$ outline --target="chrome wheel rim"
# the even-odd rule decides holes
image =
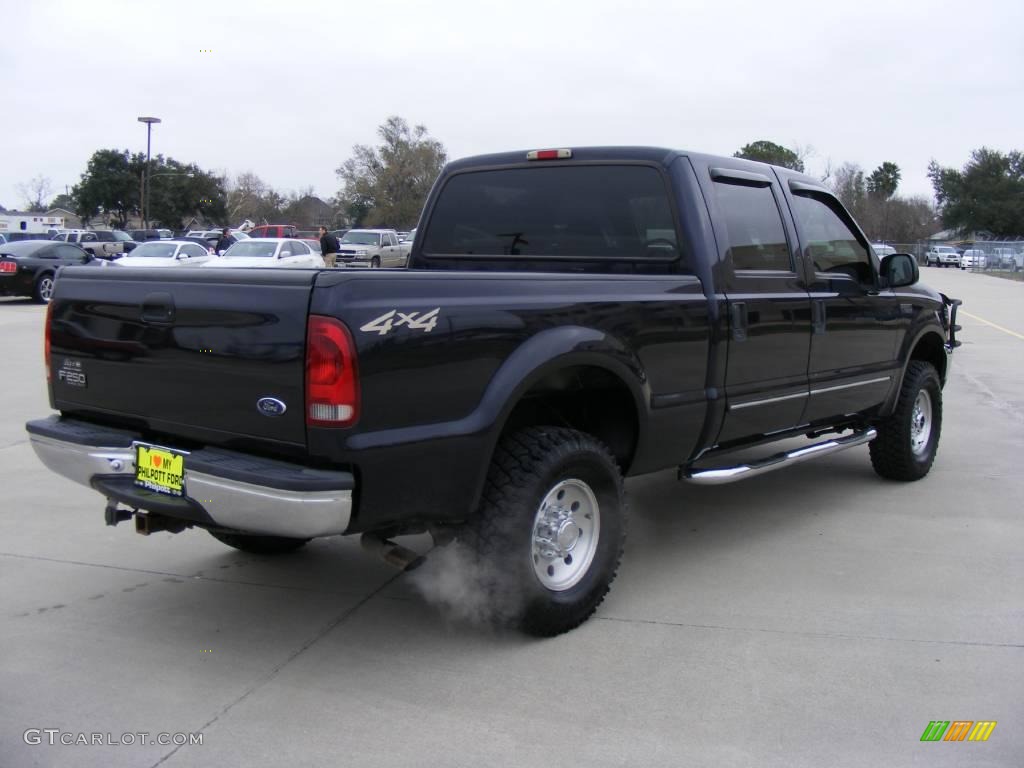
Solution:
[[[39,287],[39,293],[40,297],[43,301],[48,302],[52,299],[54,288],[54,282],[52,278],[48,277],[45,277],[40,280]]]
[[[535,515],[532,533],[532,562],[535,575],[542,586],[552,591],[559,592],[570,589],[580,582],[590,568],[597,550],[600,534],[600,511],[596,496],[588,484],[578,479],[566,479],[553,486],[544,497]]]
[[[914,454],[920,456],[926,453],[932,428],[933,407],[931,397],[927,390],[922,389],[918,394],[913,407],[911,422],[911,447]]]

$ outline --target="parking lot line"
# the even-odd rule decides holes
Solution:
[[[961,310],[960,313],[961,314],[985,324],[1024,341],[1024,335],[1011,330],[985,319],[965,311]]]

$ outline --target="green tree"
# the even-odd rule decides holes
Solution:
[[[429,191],[444,165],[447,158],[443,143],[429,136],[425,126],[419,125],[411,128],[403,118],[392,115],[377,130],[382,143],[377,147],[354,145],[353,157],[345,161],[335,172],[344,185],[338,196],[339,207],[355,226],[384,226],[405,229],[415,226]]]
[[[900,168],[894,163],[886,161],[873,171],[867,179],[867,192],[877,198],[887,200],[895,195],[901,178]]]
[[[74,212],[76,204],[74,198],[69,194],[60,193],[50,203],[48,209],[59,208]]]
[[[73,187],[72,195],[76,202],[75,211],[85,224],[100,215],[111,225],[121,228],[126,227],[130,216],[139,211],[144,156],[137,155],[133,157],[127,150],[104,149],[95,151],[90,159],[79,183]]]
[[[94,152],[79,183],[72,190],[76,213],[86,222],[99,216],[112,226],[125,229],[131,216],[141,214],[141,200],[146,159],[143,153],[130,154],[127,150],[104,149]],[[221,223],[226,217],[226,195],[223,179],[203,171],[193,164],[186,164],[159,155],[151,159],[148,196],[151,222],[178,230],[190,218],[195,217]]]
[[[760,140],[747,144],[735,153],[734,157],[762,162],[787,168],[800,172],[804,172],[805,168],[802,160],[796,152],[778,144],[765,140]]]
[[[1024,234],[1024,155],[1019,151],[1012,151],[1006,154],[983,147],[972,152],[970,159],[961,170],[941,167],[934,159],[929,165],[928,175],[932,183],[944,226],[969,232],[983,230],[998,236],[1016,236]]]
[[[159,156],[152,160],[149,195],[149,217],[152,222],[173,229],[183,229],[186,222],[194,218],[220,225],[226,224],[227,215],[227,196],[224,180],[216,175],[202,171],[196,164],[184,164],[172,159]]]

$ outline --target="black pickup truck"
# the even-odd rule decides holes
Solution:
[[[407,270],[63,270],[48,310],[45,342],[50,403],[60,414],[26,424],[35,450],[46,466],[106,496],[108,525],[134,517],[139,532],[199,527],[242,551],[269,553],[293,550],[313,537],[359,533],[392,554],[390,536],[421,532],[470,545],[480,561],[495,564],[487,588],[516,587],[516,624],[538,636],[568,631],[594,612],[616,574],[627,525],[622,478],[676,466],[689,483],[722,484],[865,443],[880,476],[905,482],[926,476],[936,455],[958,303],[918,283],[918,265],[905,253],[878,259],[861,230],[833,195],[813,178],[756,162],[655,148],[591,148],[513,152],[449,163],[425,205]],[[734,452],[760,446],[763,459],[738,462]]]

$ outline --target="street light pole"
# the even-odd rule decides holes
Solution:
[[[144,175],[142,207],[144,229],[149,229],[149,213],[150,179],[151,133],[152,124],[161,122],[161,118],[141,116],[136,120],[147,124],[147,151],[146,166],[144,170]]]

